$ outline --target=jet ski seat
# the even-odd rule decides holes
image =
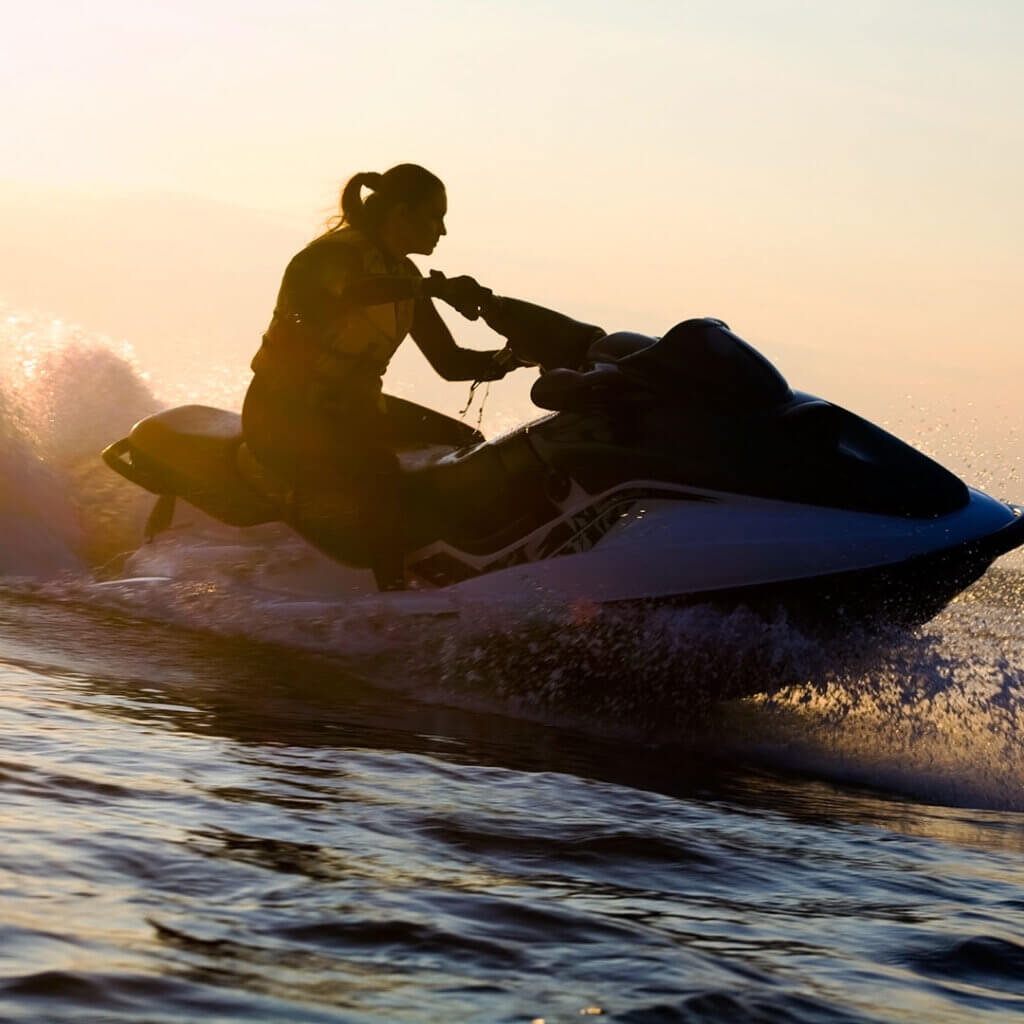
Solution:
[[[200,405],[190,405],[157,413],[138,422],[127,437],[109,446],[103,453],[104,460],[123,477],[162,497],[154,523],[169,522],[175,496],[181,496],[192,504],[231,525],[250,526],[275,519],[275,509],[267,498],[249,488],[230,486],[239,477],[236,456],[242,438],[241,419],[238,414]]]
[[[202,405],[190,405],[164,411],[145,418],[134,426],[130,434],[133,450],[145,457],[170,465],[187,467],[190,473],[201,479],[223,473],[233,466],[235,449],[241,440],[241,419],[238,414]]]

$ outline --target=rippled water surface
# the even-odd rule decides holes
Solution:
[[[87,588],[10,588],[0,602],[0,810],[3,814],[0,1006],[5,1020],[566,1021],[589,1018],[631,1022],[710,1020],[1010,1020],[1024,1011],[1024,823],[1020,740],[1021,578],[1005,573],[995,586],[955,605],[932,627],[888,652],[883,663],[719,709],[672,736],[593,719],[552,709],[550,680],[509,694],[497,684],[486,710],[486,642],[476,636],[462,653],[451,618],[418,627],[417,644],[444,653],[425,699],[416,674],[423,668],[399,642],[347,658],[261,642],[232,625],[219,635],[131,616],[106,598],[87,600]],[[677,650],[680,684],[695,671]],[[468,663],[476,674],[469,691],[459,685]]]

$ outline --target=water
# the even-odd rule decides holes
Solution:
[[[693,610],[621,622],[573,609],[552,621],[492,622],[481,608],[397,616],[382,605],[282,600],[251,586],[253,572],[184,573],[177,583],[125,590],[93,583],[116,574],[148,508],[93,457],[133,417],[159,404],[129,357],[101,340],[51,332],[23,318],[15,325],[2,408],[0,646],[0,797],[4,842],[0,848],[0,1019],[14,1021],[623,1021],[1015,1020],[1024,1010],[1024,654],[1024,574],[1009,561],[916,635],[849,636],[826,646],[785,623]],[[693,696],[754,679],[772,693],[716,705]]]

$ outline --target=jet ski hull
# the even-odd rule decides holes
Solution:
[[[897,563],[796,580],[787,580],[685,595],[657,602],[686,607],[705,603],[724,608],[743,606],[768,618],[783,615],[796,624],[833,631],[855,625],[869,628],[873,626],[912,628],[927,623],[986,573],[998,555],[985,540],[996,540],[1014,547],[1024,544],[1024,516],[981,542],[967,542],[936,552],[916,556]]]
[[[407,564],[418,589],[449,594],[456,607],[505,607],[559,616],[573,608],[710,605],[725,610],[744,606],[769,619],[780,616],[823,632],[884,623],[909,628],[928,621],[985,572],[996,558],[1024,542],[1024,515],[976,490],[965,508],[930,521],[860,514],[637,481],[599,496],[573,494],[561,516],[493,555],[473,555],[440,540],[410,553]],[[192,546],[187,560],[191,568],[247,565],[246,586],[259,579],[261,588],[345,600],[376,592],[369,572],[343,568],[308,545],[281,524],[231,530],[200,517],[182,507],[165,537],[172,548]],[[141,563],[162,565],[160,537]]]
[[[972,489],[967,507],[929,521],[861,514],[711,492],[681,491],[674,501],[666,489],[638,483],[594,504],[609,508],[616,523],[598,541],[582,527],[574,542],[579,550],[478,575],[458,583],[453,589],[477,600],[499,600],[513,592],[530,595],[530,601],[569,604],[582,601],[598,605],[648,604],[746,606],[773,617],[782,611],[801,622],[835,626],[882,621],[911,627],[929,620],[988,569],[996,557],[1024,543],[1024,518],[1019,511]]]

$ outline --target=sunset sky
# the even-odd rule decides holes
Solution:
[[[280,269],[329,213],[347,176],[410,159],[434,169],[449,184],[449,236],[423,266],[473,274],[499,292],[534,299],[606,326],[660,333],[688,315],[717,314],[770,355],[794,383],[893,422],[911,421],[906,396],[947,416],[968,403],[991,410],[985,429],[1016,444],[1024,352],[1021,344],[1024,135],[1024,5],[1017,0],[799,0],[564,0],[546,3],[448,0],[426,3],[99,0],[91,5],[43,0],[7,10],[0,48],[4,102],[0,164],[0,299],[72,318],[131,343],[161,377],[196,379],[203,367],[175,360],[193,344],[238,368],[240,382],[270,311]],[[396,360],[394,382],[453,411],[465,389],[435,388],[414,352]],[[525,380],[497,387],[491,401],[525,416]],[[448,319],[469,344],[489,344],[486,332]]]

